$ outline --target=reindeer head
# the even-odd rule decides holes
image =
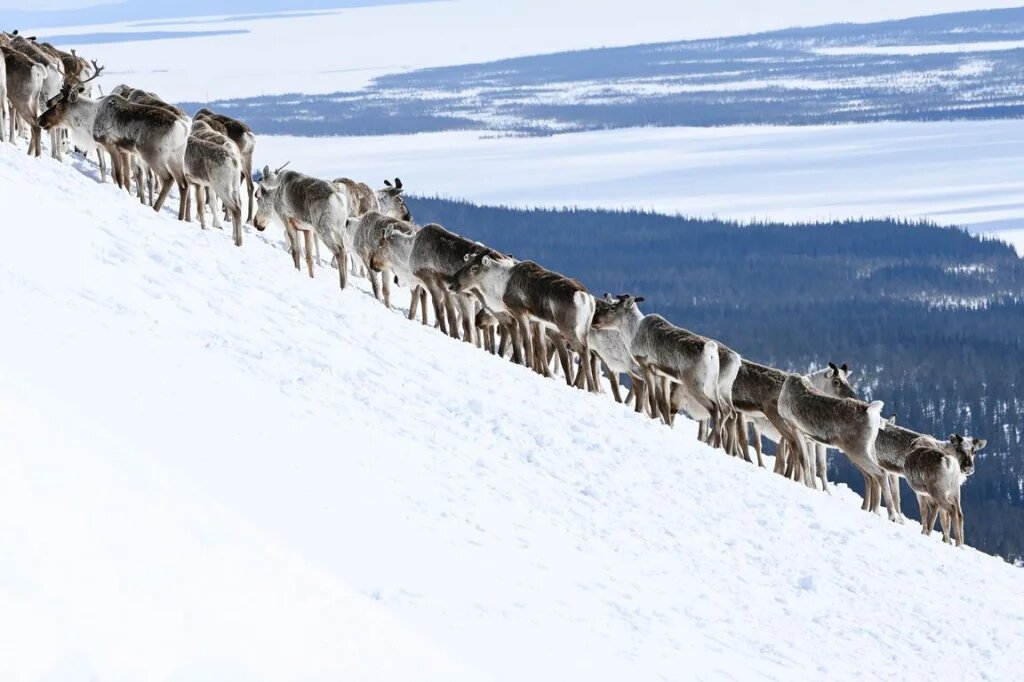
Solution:
[[[635,297],[629,294],[621,294],[613,298],[610,293],[606,293],[602,299],[595,299],[596,304],[592,327],[596,329],[606,329],[618,327],[627,314],[634,310],[637,303],[643,302],[645,298],[641,296]]]
[[[257,202],[257,211],[253,219],[253,225],[259,231],[264,231],[268,225],[272,217],[276,215],[276,195],[281,183],[280,175],[283,169],[291,162],[287,162],[273,171],[266,165],[260,176],[255,194]]]
[[[380,208],[380,212],[384,215],[408,222],[412,221],[411,215],[402,198],[403,187],[400,179],[396,177],[393,185],[388,179],[384,181],[385,187],[376,191]]]
[[[845,364],[838,366],[832,362],[828,362],[828,368],[821,376],[812,378],[812,382],[818,390],[835,397],[859,399],[858,395],[853,389],[849,379],[853,371]]]
[[[50,98],[46,103],[47,108],[39,118],[37,124],[46,130],[61,124],[87,88],[87,84],[97,78],[102,72],[103,68],[95,60],[92,61],[93,73],[89,78],[65,83],[58,94]]]
[[[959,462],[961,471],[964,476],[969,476],[973,474],[975,470],[975,457],[977,452],[984,448],[987,444],[987,440],[975,438],[965,438],[959,434],[954,434],[950,436],[949,441],[953,448]]]
[[[509,267],[515,261],[510,257],[495,256],[492,252],[484,250],[478,252],[466,254],[464,258],[465,264],[453,275],[448,278],[448,287],[450,291],[457,293],[468,293],[474,289],[481,289],[481,283],[490,275],[500,269]]]

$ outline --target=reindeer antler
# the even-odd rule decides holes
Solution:
[[[279,173],[286,167],[290,164],[290,160],[286,162],[286,163],[279,167],[275,170],[275,174]]]
[[[84,84],[94,80],[99,76],[105,67],[99,65],[96,60],[90,60],[93,68],[94,72],[92,76],[84,80],[79,80],[77,84],[80,85],[84,85]]]

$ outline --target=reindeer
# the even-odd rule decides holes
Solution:
[[[37,157],[41,155],[39,127],[34,124],[44,102],[59,93],[64,82],[63,67],[59,59],[53,57],[34,42],[34,38],[26,38],[15,31],[11,34],[4,34],[0,41],[0,45],[20,53],[42,67],[44,71],[43,81],[37,97],[38,101],[32,109],[36,116],[28,118],[19,111],[22,116],[31,127],[35,142],[34,150]],[[61,142],[58,131],[51,131],[51,156],[56,159],[62,158]],[[30,155],[34,149],[30,142]]]
[[[399,280],[414,289],[418,286],[430,294],[438,328],[446,334],[458,339],[460,322],[464,340],[472,340],[476,337],[474,322],[476,314],[474,299],[467,296],[453,296],[448,290],[449,280],[467,263],[467,258],[480,253],[487,253],[498,259],[501,254],[453,233],[436,224],[428,224],[411,234],[395,231],[373,249],[373,257],[380,268],[393,271]],[[427,301],[423,300],[423,323],[427,324],[425,309]],[[410,307],[410,319],[414,316],[415,308]],[[516,351],[514,358],[520,360]]]
[[[204,193],[212,191],[220,198],[232,220],[235,246],[242,246],[242,208],[238,177],[242,167],[242,161],[235,145],[226,137],[215,131],[202,121],[195,121],[185,152],[185,168],[187,180],[195,186],[196,204],[202,229],[206,229]],[[213,211],[215,226],[219,225],[218,211]]]
[[[253,158],[255,147],[255,135],[249,126],[238,120],[221,114],[217,114],[206,108],[203,108],[196,112],[195,118],[204,120],[219,132],[225,135],[236,145],[241,159],[243,180],[246,184],[248,200],[248,214],[245,222],[252,224],[254,207]]]
[[[778,401],[782,386],[790,373],[763,365],[743,360],[733,386],[733,400],[741,415],[736,424],[736,436],[742,450],[747,447],[747,421],[752,425],[754,435],[753,440],[759,466],[764,466],[761,438],[762,434],[777,444],[774,472],[802,480],[803,467],[798,464],[799,448],[795,440],[802,435],[793,430],[778,412]],[[841,369],[830,363],[828,368],[804,376],[815,388],[826,395],[842,398],[858,398],[848,383],[848,369],[845,364]],[[827,479],[824,460],[818,462],[818,474],[827,491]],[[787,451],[793,455],[787,460]],[[826,376],[832,380],[825,381]]]
[[[90,91],[90,83],[100,75],[102,68],[92,61],[91,76],[83,80],[67,80],[58,95],[46,102],[47,111],[54,109],[59,102],[63,101],[68,110],[58,125],[53,119],[59,114],[55,112],[46,117],[40,117],[39,125],[44,128],[57,127],[66,130],[73,145],[85,153],[91,149],[96,151],[102,182],[106,182],[107,168],[103,150],[94,137],[93,132],[96,116],[100,103],[87,97],[78,102],[81,97]],[[85,73],[82,69],[78,74]]]
[[[608,380],[613,397],[617,402],[623,402],[619,388],[618,377],[622,374],[629,375],[633,388],[631,393],[636,401],[636,408],[638,412],[642,410],[642,401],[636,397],[638,384],[642,383],[640,366],[633,357],[626,342],[617,329],[598,328],[594,327],[590,330],[590,346],[607,369]],[[595,300],[595,319],[600,315],[607,315],[614,305],[609,294],[606,293],[604,298]],[[636,301],[641,302],[645,299],[637,296]]]
[[[0,34],[0,49],[4,61],[6,97],[12,108],[8,121],[10,141],[15,142],[15,128],[18,117],[30,127],[30,139],[27,154],[41,157],[41,134],[38,122],[41,106],[41,101],[44,85],[47,75],[47,69],[20,52],[9,47],[1,42],[5,34]]]
[[[719,343],[671,324],[658,314],[644,315],[636,305],[638,299],[629,295],[622,295],[594,318],[593,327],[619,330],[632,355],[644,371],[644,384],[647,388],[647,399],[655,406],[666,424],[672,423],[670,396],[674,384],[680,385],[684,398],[677,395],[677,400],[695,410],[699,409],[711,416],[717,424],[724,424],[727,409],[721,398]],[[667,378],[671,388],[665,392]],[[731,406],[731,385],[729,389]]]
[[[803,375],[819,392],[836,397],[859,399],[848,379],[852,372],[845,362],[840,368],[832,362],[828,362],[828,367]],[[787,440],[772,439],[781,445],[776,452],[774,471],[796,481],[802,480],[805,469],[804,464],[799,458],[799,451]],[[813,477],[817,477],[822,482],[822,489],[828,492],[827,463],[827,446],[812,441],[808,452],[811,456],[805,467]],[[755,439],[759,439],[758,424],[755,420]],[[770,433],[770,437],[778,434]]]
[[[922,520],[922,534],[929,535],[933,529],[937,515],[941,514],[944,543],[951,544],[951,526],[956,534],[958,547],[964,545],[963,511],[961,505],[961,487],[966,478],[975,472],[975,454],[986,446],[987,441],[983,439],[966,439],[958,434],[950,435],[949,443],[941,443],[924,435],[913,442],[911,451],[905,458],[903,470],[908,483],[918,496]]]
[[[258,206],[253,223],[257,230],[263,232],[272,218],[282,222],[290,246],[295,268],[301,270],[300,261],[302,250],[299,240],[299,232],[304,236],[307,267],[309,276],[314,278],[314,240],[318,236],[337,258],[340,288],[344,289],[347,285],[346,248],[343,235],[349,212],[348,198],[332,183],[289,170],[283,170],[287,163],[272,172],[268,166],[264,167],[256,195]]]
[[[382,300],[386,307],[390,308],[390,282],[393,276],[387,268],[386,257],[377,254],[396,230],[410,236],[417,230],[412,223],[383,214],[373,209],[358,216],[350,216],[347,221],[345,231],[347,248],[351,245],[352,253],[363,265],[369,276],[375,298]],[[377,276],[378,272],[383,274],[379,282]],[[412,299],[416,301],[416,294],[414,290]]]
[[[173,183],[180,191],[179,219],[184,219],[184,206],[187,189],[184,162],[189,130],[182,120],[165,110],[131,102],[118,95],[109,95],[96,101],[83,95],[77,86],[60,92],[50,103],[50,107],[40,118],[40,124],[49,129],[62,126],[81,110],[85,108],[84,118],[93,117],[92,138],[110,154],[116,183],[122,187],[127,184],[128,170],[124,154],[138,154],[161,181],[160,193],[152,208],[160,211]],[[103,70],[97,65],[94,78]]]
[[[486,308],[510,313],[518,322],[522,356],[534,359],[535,367],[549,377],[546,329],[555,329],[580,357],[580,372],[584,373],[583,383],[589,391],[596,391],[597,385],[590,354],[589,335],[595,312],[595,300],[579,282],[545,269],[531,261],[518,261],[506,256],[495,257],[484,250],[469,257],[463,267],[448,280],[450,290],[457,293],[474,292]],[[559,342],[555,346],[565,372],[568,385],[575,385],[564,346]]]
[[[396,178],[397,188],[391,185],[390,181],[385,180],[385,189],[374,191],[365,183],[357,182],[348,178],[337,178],[333,182],[343,192],[347,194],[350,207],[350,220],[349,227],[346,231],[346,246],[354,272],[370,279],[374,291],[378,293],[383,287],[385,300],[389,302],[389,287],[393,275],[386,269],[380,272],[380,282],[378,282],[378,273],[366,269],[370,253],[357,253],[355,241],[355,224],[351,219],[372,211],[411,225],[412,217],[400,195],[402,191],[400,179]],[[425,291],[414,289],[411,310],[412,315],[421,294],[425,296]],[[331,262],[336,267],[337,263]]]
[[[875,453],[875,442],[879,429],[885,429],[885,422],[881,418],[882,401],[875,401],[869,404],[850,398],[839,398],[819,393],[806,378],[790,374],[783,383],[778,402],[779,413],[791,428],[816,441],[841,449],[854,465],[880,486],[885,472],[878,463]],[[803,481],[810,487],[814,486],[809,463],[809,446],[803,438],[798,438],[796,444],[803,468]],[[885,485],[885,500],[891,519],[896,520],[891,495]],[[869,504],[869,510],[876,513],[879,509],[877,504]]]

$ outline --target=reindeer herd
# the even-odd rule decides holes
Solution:
[[[221,227],[221,214],[232,223],[235,245],[242,246],[244,222],[261,232],[273,223],[282,226],[294,268],[314,278],[323,245],[344,289],[350,272],[369,279],[376,298],[391,307],[391,284],[406,286],[411,294],[408,317],[548,377],[561,375],[569,386],[600,394],[602,369],[614,400],[671,427],[680,412],[698,421],[698,439],[747,461],[764,467],[763,437],[776,443],[775,472],[807,486],[828,491],[827,451],[838,448],[865,477],[864,510],[880,513],[883,499],[890,519],[902,523],[898,478],[903,477],[918,496],[925,535],[941,520],[944,541],[964,542],[960,490],[986,440],[955,435],[942,441],[895,424],[895,417],[882,418],[883,402],[862,402],[850,382],[852,371],[843,363],[802,376],[752,362],[722,343],[641,311],[642,297],[629,295],[595,297],[579,282],[531,261],[521,261],[433,224],[416,225],[402,198],[402,180],[386,181],[379,191],[345,177],[327,181],[282,167],[253,172],[255,137],[248,125],[204,108],[191,116],[152,93],[122,85],[96,98],[92,88],[104,67],[15,32],[0,34],[0,140],[29,137],[28,154],[40,157],[42,130],[48,132],[51,156],[60,160],[67,145],[97,156],[102,181],[106,183],[108,156],[112,181],[121,188],[158,211],[176,188],[179,220],[190,221],[193,204],[203,230],[210,211],[214,227]]]

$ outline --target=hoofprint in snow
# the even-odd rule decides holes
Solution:
[[[170,101],[191,101],[291,93],[320,94],[360,88],[376,77],[388,73],[562,51],[705,38],[836,22],[865,22],[913,16],[926,9],[934,13],[1014,6],[1018,0],[930,0],[926,7],[912,3],[900,5],[889,0],[862,0],[856,3],[775,2],[769,13],[761,0],[728,0],[712,3],[682,3],[675,0],[632,0],[626,22],[620,4],[585,0],[520,0],[502,3],[491,0],[450,0],[446,1],[352,8],[335,11],[243,17],[238,14],[159,21],[40,29],[40,35],[55,38],[62,48],[77,47],[79,52],[124,70],[125,79],[141,83]],[[92,42],[98,34],[130,34],[150,31],[211,33],[207,36],[134,42]],[[89,43],[75,43],[74,35],[89,35]],[[302,47],[286,50],[269,48],[283,45]],[[224,36],[223,31],[243,31]]]
[[[668,429],[603,397],[570,389],[387,311],[358,285],[341,292],[327,267],[313,280],[293,270],[277,235],[248,233],[241,250],[224,233],[178,222],[71,168],[0,144],[0,204],[5,208],[6,243],[0,254],[0,315],[6,322],[0,357],[0,605],[3,609],[0,673],[4,679],[458,679],[466,669],[474,679],[850,678],[866,670],[895,671],[903,677],[1013,679],[1020,673],[1013,653],[1024,647],[1024,585],[1019,570],[972,549],[958,550],[858,509],[858,499],[843,489],[829,497],[697,444],[690,429]]]
[[[661,212],[749,220],[807,221],[884,216],[930,219],[940,224],[956,224],[1012,241],[1024,256],[1024,138],[1019,120],[792,127],[756,126],[717,128],[643,128],[567,134],[540,138],[487,137],[473,131],[394,136],[315,138],[261,136],[259,154],[275,163],[287,160],[325,178],[349,173],[352,177],[385,178],[400,172],[411,192],[423,195],[437,194],[486,204],[650,209]]]

